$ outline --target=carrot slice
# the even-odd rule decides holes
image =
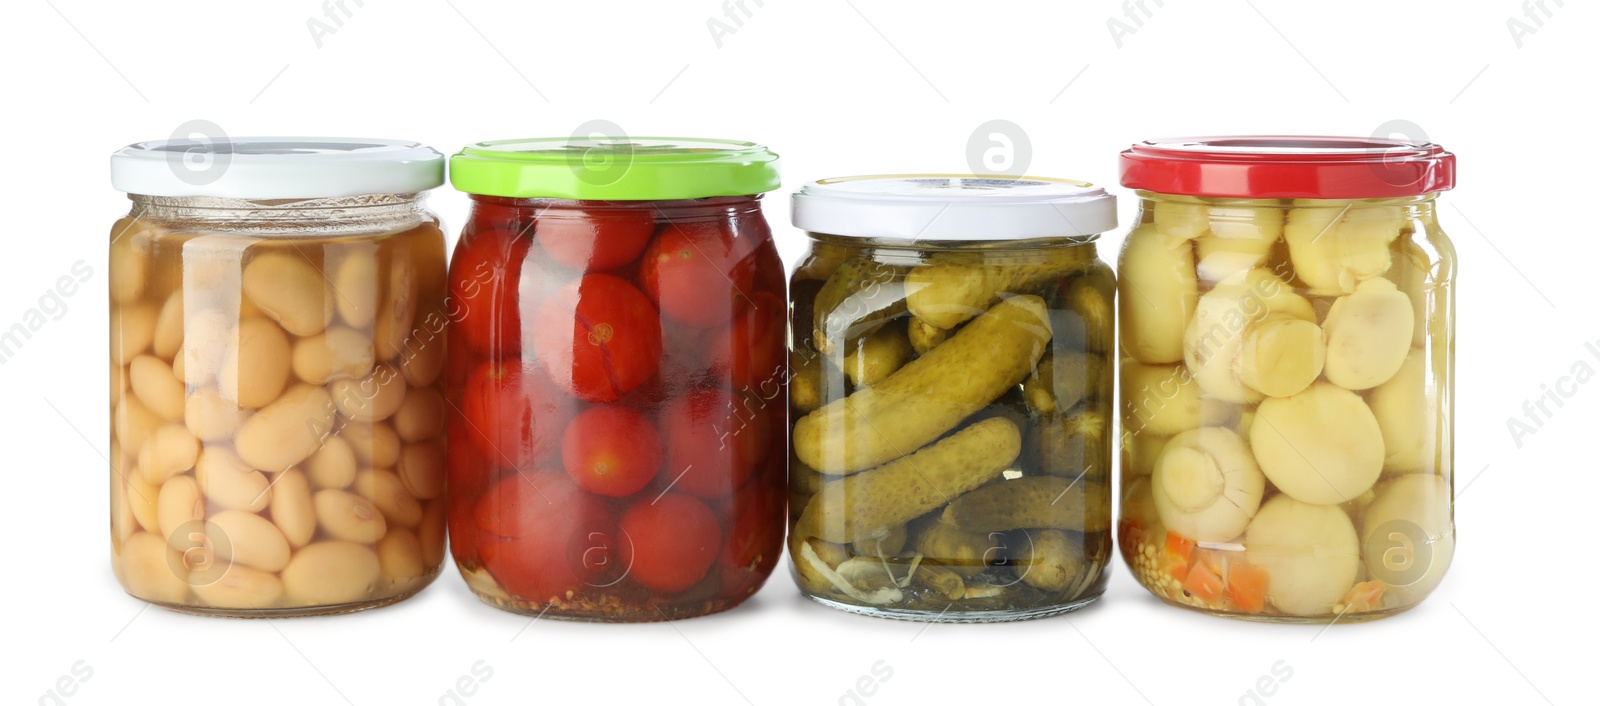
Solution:
[[[1190,567],[1183,587],[1189,594],[1198,598],[1207,603],[1216,603],[1222,596],[1224,587],[1221,577],[1202,561]]]
[[[1166,536],[1165,547],[1165,554],[1168,564],[1176,564],[1189,565],[1196,545],[1193,541],[1169,531]]]
[[[1254,613],[1262,611],[1265,607],[1266,589],[1268,576],[1265,570],[1238,561],[1229,565],[1226,594],[1229,601],[1236,609],[1246,612]]]
[[[1379,607],[1386,587],[1382,581],[1368,581],[1354,585],[1347,595],[1344,602],[1348,606],[1347,610],[1357,612],[1374,610]]]
[[[1169,531],[1166,536],[1163,554],[1163,565],[1166,569],[1166,573],[1181,582],[1186,580],[1192,560],[1195,547],[1195,542]]]

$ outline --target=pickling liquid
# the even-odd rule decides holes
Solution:
[[[1390,615],[1418,604],[1441,580],[1453,555],[1451,400],[1453,248],[1433,220],[1432,198],[1349,201],[1204,199],[1148,194],[1139,224],[1128,237],[1122,259],[1122,488],[1119,541],[1123,557],[1145,588],[1169,603],[1219,615],[1277,622],[1353,622]]]
[[[658,202],[583,202],[474,196],[474,211],[452,261],[449,378],[450,430],[450,542],[457,566],[474,593],[486,603],[517,613],[575,620],[634,622],[687,618],[726,610],[741,604],[765,582],[781,552],[786,465],[783,271],[756,197],[734,197]]]
[[[238,617],[268,617],[346,612],[388,604],[416,593],[437,577],[443,559],[446,518],[445,400],[439,383],[445,360],[445,266],[442,233],[432,219],[396,230],[338,235],[207,232],[192,223],[124,218],[111,229],[111,522],[114,572],[129,594],[175,610]]]
[[[1113,276],[1090,244],[1062,240],[939,247],[812,234],[814,249],[793,275],[791,414],[794,457],[790,462],[790,553],[795,580],[807,597],[835,608],[880,617],[953,622],[987,622],[1027,619],[1071,611],[1102,594],[1111,550],[1110,431]]]

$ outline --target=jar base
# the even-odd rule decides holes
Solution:
[[[602,603],[597,603],[576,598],[563,603],[538,604],[475,591],[474,595],[482,602],[497,609],[520,615],[571,622],[606,623],[641,623],[691,619],[728,611],[743,604],[747,598],[729,598],[708,600],[688,606],[661,606]]]
[[[437,571],[415,587],[397,594],[375,599],[328,605],[263,609],[220,608],[189,604],[183,604],[149,600],[133,594],[129,595],[151,604],[174,612],[209,617],[247,619],[262,619],[308,617],[349,614],[388,606],[408,599],[425,589],[439,575]]]
[[[1357,612],[1347,612],[1339,615],[1303,616],[1243,613],[1203,608],[1157,595],[1156,597],[1169,605],[1216,617],[1259,623],[1310,625],[1354,624],[1377,620],[1405,612],[1415,607],[1415,603],[1392,608]]]
[[[860,605],[841,602],[815,595],[805,594],[812,601],[837,610],[855,614],[878,618],[916,622],[943,623],[990,623],[1015,622],[1050,617],[1076,611],[1098,600],[1102,594],[1097,593],[1068,603],[1025,609],[970,611],[947,611],[936,613],[923,610],[910,610]]]
[[[420,592],[421,588],[379,599],[341,604],[296,608],[263,609],[259,610],[249,609],[216,608],[184,604],[175,604],[139,599],[173,612],[210,617],[248,619],[261,619],[307,617],[338,615],[359,612],[383,607],[406,600]]]

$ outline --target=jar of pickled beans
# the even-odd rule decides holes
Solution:
[[[417,143],[358,138],[272,138],[148,141],[123,148],[111,158],[113,186],[129,194],[133,210],[110,229],[111,525],[114,572],[130,595],[179,611],[239,617],[270,617],[348,612],[392,603],[416,593],[436,577],[444,557],[445,403],[439,383],[445,359],[445,256],[439,220],[422,205],[425,192],[443,183],[443,155]]]
[[[1123,184],[1140,191],[1140,217],[1124,243],[1120,263],[1122,431],[1121,550],[1139,582],[1166,602],[1223,616],[1278,622],[1358,621],[1391,615],[1416,605],[1438,585],[1454,554],[1452,437],[1454,248],[1436,221],[1435,198],[1454,186],[1454,156],[1432,143],[1336,137],[1223,137],[1150,141],[1122,153]]]
[[[791,400],[792,427],[790,556],[795,579],[806,596],[829,607],[871,616],[943,622],[997,622],[1042,617],[1079,609],[1104,593],[1112,543],[1110,478],[1114,278],[1094,245],[1100,233],[1116,226],[1115,197],[1090,184],[1060,179],[929,175],[832,178],[809,184],[794,196],[794,225],[808,232],[811,250],[792,275]]]
[[[472,209],[449,272],[453,315],[447,377],[450,418],[450,542],[457,566],[480,600],[512,612],[572,619],[628,622],[688,618],[737,607],[763,584],[781,553],[787,451],[784,342],[787,320],[783,269],[761,208],[761,194],[779,187],[777,155],[748,142],[659,138],[588,140],[562,138],[485,142],[468,147],[451,159],[451,184],[472,195]]]

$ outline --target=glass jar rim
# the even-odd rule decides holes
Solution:
[[[1116,197],[1090,182],[1048,177],[1002,177],[966,174],[898,174],[829,178],[808,183],[792,196],[792,224],[805,231],[858,237],[911,241],[999,241],[1090,236],[1116,229]]]

